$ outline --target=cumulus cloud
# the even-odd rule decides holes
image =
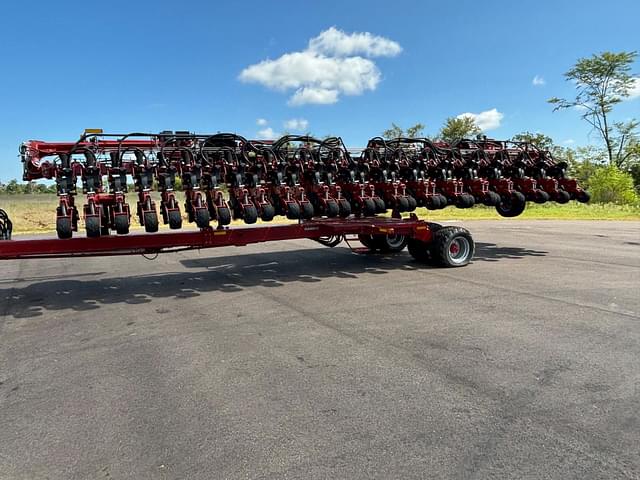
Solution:
[[[329,56],[342,57],[346,57],[356,55],[364,55],[368,57],[373,57],[384,56],[389,57],[398,55],[402,50],[401,46],[396,42],[381,36],[375,36],[368,32],[347,34],[341,30],[331,27],[309,41],[308,50]]]
[[[309,45],[306,50],[284,54],[275,60],[267,59],[243,69],[239,76],[240,80],[247,83],[258,83],[270,89],[283,92],[294,91],[288,102],[292,107],[307,104],[332,104],[337,102],[341,95],[360,95],[367,91],[374,91],[381,80],[381,74],[376,64],[370,59],[357,55],[361,54],[368,57],[397,55],[402,48],[394,41],[367,33],[359,33],[347,34],[332,27],[309,41]]]
[[[532,81],[532,84],[535,86],[544,86],[546,83],[545,79],[541,76],[537,75],[535,75]]]
[[[268,127],[258,131],[257,134],[259,139],[273,139],[277,136],[278,136],[271,127]]]
[[[268,123],[266,119],[262,118],[258,118],[256,121],[256,124],[259,126],[266,126]]]
[[[469,112],[463,113],[457,116],[458,119],[466,117],[472,118],[477,126],[483,131],[493,130],[499,127],[502,119],[505,116],[495,108],[478,113],[473,113]]]
[[[309,124],[308,120],[301,118],[294,119],[293,118],[284,122],[284,129],[291,131],[306,131]]]

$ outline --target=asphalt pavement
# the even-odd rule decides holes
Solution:
[[[417,265],[406,252],[393,256],[352,254],[346,247],[331,249],[303,240],[160,255],[154,262],[141,256],[0,262],[0,479],[176,479],[259,478],[290,479],[449,478],[534,479],[640,478],[640,222],[536,221],[465,221],[477,243],[476,259],[467,268],[439,269]]]

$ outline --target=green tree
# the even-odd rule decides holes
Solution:
[[[554,111],[570,108],[576,108],[582,111],[581,118],[588,122],[603,140],[607,154],[608,164],[620,167],[625,162],[620,152],[625,152],[625,147],[629,139],[628,130],[626,136],[624,129],[631,125],[612,122],[610,116],[614,106],[629,96],[629,92],[635,80],[631,72],[631,67],[637,55],[637,51],[616,53],[606,52],[595,54],[588,58],[582,58],[568,71],[564,75],[566,79],[574,84],[577,91],[575,98],[569,99],[554,97],[547,101],[555,106]]]
[[[450,143],[463,138],[467,138],[475,136],[481,133],[481,129],[477,125],[472,117],[468,116],[463,116],[461,117],[451,117],[447,118],[439,133],[439,138],[449,143]]]
[[[511,140],[518,142],[525,142],[530,143],[542,150],[553,150],[555,145],[552,138],[542,133],[533,133],[526,131],[513,136]]]
[[[638,197],[634,189],[633,180],[630,174],[622,171],[612,165],[607,165],[596,169],[589,179],[588,184],[592,199],[592,201],[599,203],[633,204],[638,202]]]
[[[422,136],[425,125],[420,123],[416,123],[416,124],[406,129],[406,131],[396,124],[392,122],[391,127],[383,131],[382,136],[387,139],[402,137],[415,138]]]

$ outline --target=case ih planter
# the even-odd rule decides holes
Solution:
[[[590,196],[572,179],[565,177],[567,165],[531,144],[490,140],[461,140],[451,145],[422,138],[371,139],[364,149],[348,149],[339,137],[320,138],[288,135],[274,141],[253,141],[229,132],[207,135],[179,132],[108,134],[95,130],[86,132],[77,142],[26,141],[20,148],[25,180],[54,179],[59,199],[55,217],[58,240],[26,240],[1,242],[0,258],[20,258],[151,253],[181,249],[204,248],[297,238],[312,238],[330,247],[357,237],[370,251],[395,252],[407,247],[414,258],[452,267],[466,265],[473,255],[474,243],[468,231],[458,227],[444,227],[418,220],[412,212],[421,207],[440,209],[447,207],[470,208],[477,204],[495,207],[500,216],[513,217],[523,213],[527,202],[587,202]],[[237,228],[228,228],[233,218],[249,225],[273,220],[277,215],[299,222],[295,224]],[[183,227],[181,207],[199,231],[158,233],[160,220],[173,231]],[[0,238],[10,239],[12,225],[5,213],[0,210]],[[132,210],[147,234],[129,235]],[[137,197],[134,209],[126,202],[130,179]],[[175,191],[179,184],[187,199],[182,207],[177,202]],[[72,239],[82,216],[86,236]],[[77,207],[78,183],[82,184],[83,206]],[[160,205],[152,201],[151,191],[160,191]],[[389,211],[392,218],[377,216]]]

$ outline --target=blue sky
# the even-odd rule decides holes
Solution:
[[[573,89],[561,76],[578,58],[602,51],[640,50],[639,0],[583,1],[413,1],[330,1],[190,2],[78,2],[4,2],[0,24],[0,181],[21,176],[17,148],[24,139],[75,140],[85,127],[121,132],[133,131],[188,130],[201,132],[232,131],[251,137],[268,128],[276,133],[297,128],[318,135],[341,135],[350,146],[362,145],[369,137],[378,135],[393,121],[405,127],[417,122],[427,124],[426,133],[436,133],[446,117],[483,112],[489,135],[505,138],[524,130],[545,132],[561,144],[589,144],[589,127],[572,111],[554,113],[545,100],[552,96],[569,96]],[[616,118],[640,117],[640,98],[623,103],[616,111]],[[534,86],[533,77],[544,79]],[[640,74],[638,62],[633,71]]]

